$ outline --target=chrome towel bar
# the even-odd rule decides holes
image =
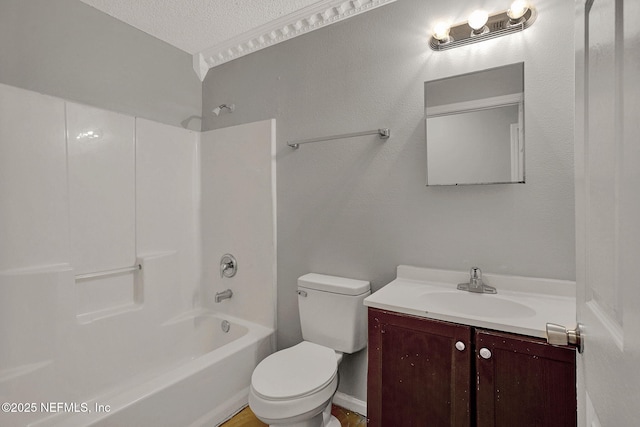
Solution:
[[[355,133],[344,134],[322,137],[300,140],[294,141],[290,141],[287,145],[295,149],[297,149],[302,144],[324,141],[347,138],[370,135],[378,135],[380,139],[387,140],[390,136],[390,128],[381,128],[375,130],[359,132]]]
[[[142,270],[142,264],[136,264],[136,265],[129,267],[98,272],[88,273],[83,274],[75,275],[75,280],[79,280],[111,275],[133,271],[137,271]]]

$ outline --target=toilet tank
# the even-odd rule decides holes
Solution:
[[[363,302],[370,293],[370,282],[314,273],[310,273],[299,277],[298,282],[298,303],[303,339],[339,351],[347,353],[353,353],[364,348],[367,342],[367,323],[366,308]]]

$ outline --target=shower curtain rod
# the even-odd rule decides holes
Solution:
[[[290,141],[287,145],[295,149],[297,149],[302,144],[324,141],[331,140],[347,138],[369,135],[378,135],[380,139],[385,140],[389,138],[390,134],[390,128],[381,128],[375,130],[344,134],[322,137],[300,140],[294,141]]]

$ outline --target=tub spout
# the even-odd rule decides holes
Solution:
[[[217,292],[215,295],[215,302],[218,303],[226,299],[230,299],[233,295],[233,292],[229,289],[226,290],[221,292]]]

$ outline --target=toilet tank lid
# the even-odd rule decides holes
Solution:
[[[298,278],[298,287],[323,291],[346,295],[360,295],[370,291],[370,282],[368,281],[352,279],[315,273],[308,273]]]

